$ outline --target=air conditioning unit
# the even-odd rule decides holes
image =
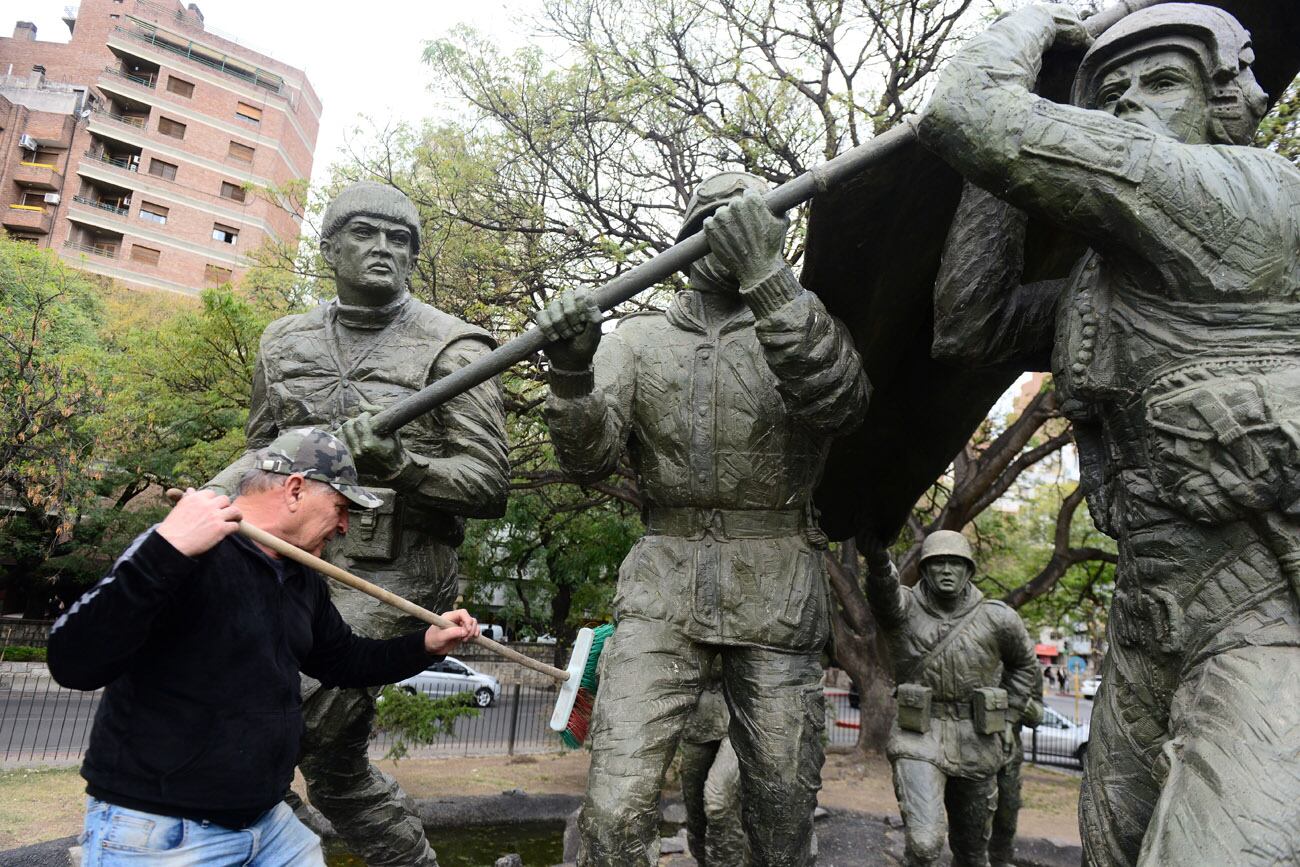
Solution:
[[[21,134],[19,138],[19,147],[25,150],[36,151],[38,147],[37,141],[31,136],[27,134]]]
[[[59,193],[45,193],[43,199],[46,204],[58,205],[61,199]]]

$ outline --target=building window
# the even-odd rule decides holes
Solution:
[[[242,102],[238,102],[235,114],[238,119],[259,126],[262,118],[262,109]]]
[[[232,269],[217,266],[209,263],[205,265],[204,280],[210,284],[218,284],[230,281],[233,275]]]
[[[235,245],[240,231],[236,228],[224,225],[225,224],[215,223],[212,234],[212,239],[228,244]]]
[[[59,158],[59,153],[54,151],[46,150],[38,150],[33,155],[29,163],[56,169]]]
[[[148,170],[148,174],[168,180],[175,180],[177,173],[178,166],[155,158],[151,158]]]
[[[24,191],[20,204],[26,208],[37,208],[41,210],[45,210],[45,193],[37,192]]]
[[[141,203],[139,211],[139,215],[140,219],[163,225],[167,223],[169,209],[165,207],[146,201]]]
[[[220,190],[220,196],[229,199],[239,202],[244,202],[246,197],[246,191],[242,186],[228,182],[222,182]]]
[[[253,160],[255,148],[233,141],[229,143],[228,157],[242,162],[251,163]]]
[[[167,90],[170,92],[186,98],[191,98],[194,90],[194,84],[184,80],[169,75],[167,83]]]
[[[133,243],[130,254],[130,258],[135,261],[150,265],[157,265],[160,257],[160,250],[139,245]]]
[[[162,134],[178,139],[183,139],[185,135],[186,125],[165,117],[160,117],[158,124],[158,131]]]

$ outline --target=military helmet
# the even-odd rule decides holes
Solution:
[[[1268,98],[1257,82],[1251,69],[1255,57],[1249,32],[1229,13],[1221,9],[1197,3],[1166,3],[1147,8],[1126,16],[1096,39],[1084,57],[1073,85],[1072,103],[1085,108],[1096,108],[1096,95],[1104,75],[1117,65],[1139,55],[1163,48],[1182,50],[1196,58],[1204,76],[1211,114],[1211,135],[1219,144],[1249,144],[1267,108]]]
[[[727,171],[713,175],[702,182],[692,194],[687,204],[681,228],[676,237],[677,243],[701,230],[705,219],[729,200],[751,189],[761,193],[767,193],[767,183],[760,178],[750,173],[734,171]]]
[[[313,427],[294,428],[283,433],[267,446],[255,453],[255,469],[285,475],[299,474],[306,478],[325,483],[362,508],[374,509],[384,502],[361,486],[353,458],[343,441],[327,431]]]
[[[923,542],[919,563],[923,564],[926,560],[934,557],[947,556],[959,557],[967,561],[973,572],[976,566],[970,545],[966,538],[959,532],[947,530],[940,530],[927,535]]]
[[[421,241],[421,231],[418,211],[409,198],[399,190],[389,185],[371,181],[360,181],[352,184],[342,190],[330,201],[323,214],[321,238],[328,238],[345,225],[348,220],[356,216],[369,216],[405,225],[412,233],[412,255],[418,253]]]

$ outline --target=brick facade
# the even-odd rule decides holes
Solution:
[[[66,44],[37,41],[33,26],[20,21],[11,37],[0,41],[0,104],[0,211],[6,231],[51,247],[76,265],[136,287],[195,294],[207,285],[243,275],[249,253],[269,237],[292,241],[300,233],[296,218],[248,188],[283,185],[310,176],[322,105],[301,71],[204,30],[198,6],[140,0],[84,0],[69,22],[73,38]]]

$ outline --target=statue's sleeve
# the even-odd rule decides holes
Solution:
[[[999,633],[999,644],[1003,665],[1002,686],[1007,690],[1009,707],[1015,712],[1010,716],[1017,718],[1030,698],[1041,694],[1041,667],[1034,652],[1034,647],[1023,622],[1017,613],[1009,607],[1005,607]]]
[[[1039,72],[1043,51],[1053,43],[1057,27],[1044,7],[1026,7],[1006,17],[975,38],[945,66],[918,130],[922,141],[967,178],[1005,200],[1086,239],[1097,250],[1159,263],[1161,270],[1175,279],[1196,279],[1205,243],[1221,241],[1206,220],[1243,228],[1280,193],[1257,180],[1239,149],[1184,144],[1103,112],[1064,105],[1035,96],[1030,90]]]
[[[934,333],[931,354],[938,359],[984,365],[1041,358],[1050,352],[1055,327],[1056,305],[1065,281],[1050,281],[1022,284],[1027,216],[1024,212],[967,181],[948,234],[934,291]]]
[[[244,453],[203,486],[234,498],[238,484],[247,471],[253,468],[255,453],[273,441],[279,432],[270,406],[262,348],[255,361],[249,415],[246,425],[246,449]]]
[[[558,461],[565,471],[582,484],[601,480],[616,468],[629,436],[635,385],[636,367],[635,354],[619,330],[603,335],[589,371],[572,372],[552,370],[549,374],[550,391],[545,408],[545,415]]]
[[[503,397],[499,379],[493,378],[452,398],[434,411],[434,426],[440,433],[442,454],[438,456],[424,455],[406,450],[407,462],[391,485],[416,505],[473,518],[497,517],[504,513],[510,478]],[[452,342],[440,353],[431,370],[430,381],[435,381],[490,353],[489,343],[477,337],[463,337]]]
[[[901,584],[896,566],[891,562],[887,571],[878,573],[868,569],[865,586],[868,603],[879,625],[885,630],[894,631],[905,625],[907,613],[907,603],[906,594]]]
[[[860,357],[845,326],[830,314],[816,294],[802,288],[791,270],[786,266],[756,286],[741,291],[756,317],[755,329],[768,365],[778,380],[777,387],[787,411],[809,429],[830,436],[846,433],[858,425],[866,409],[870,388]]]

